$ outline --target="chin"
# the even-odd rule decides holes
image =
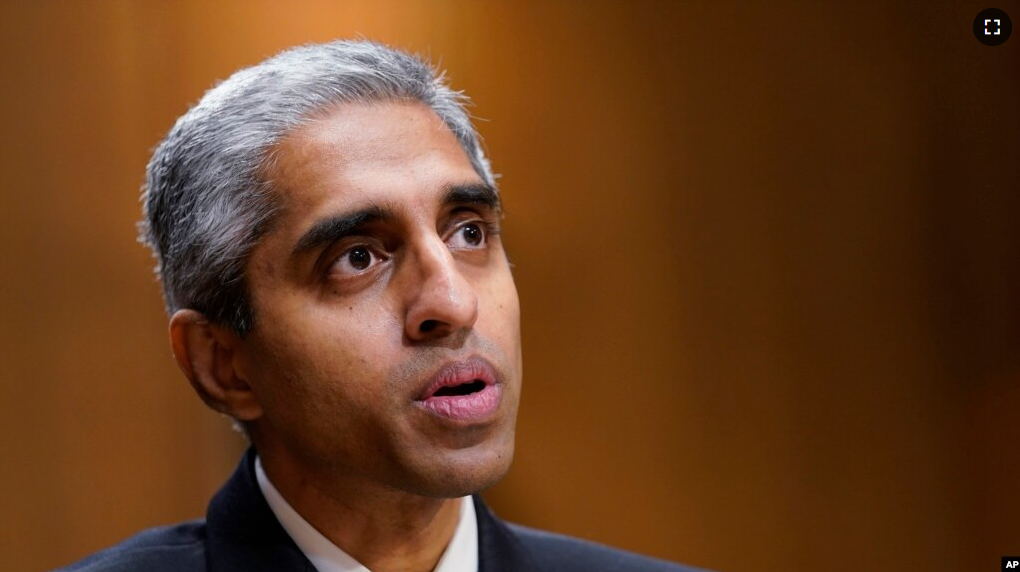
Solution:
[[[512,462],[514,448],[512,438],[507,446],[489,447],[483,450],[456,451],[445,455],[439,464],[435,464],[436,459],[424,470],[418,474],[418,479],[409,489],[422,496],[438,498],[458,498],[480,492],[494,485],[502,479],[508,471]]]

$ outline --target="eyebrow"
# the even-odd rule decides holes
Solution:
[[[297,256],[314,250],[360,232],[368,224],[393,217],[390,212],[378,206],[374,206],[363,210],[332,216],[317,222],[299,238],[291,252],[291,256]],[[444,207],[464,205],[480,205],[498,212],[502,209],[498,193],[493,187],[483,184],[449,185],[442,196],[441,203]]]
[[[471,204],[485,206],[499,213],[501,210],[501,203],[498,192],[491,186],[484,184],[468,184],[464,185],[452,185],[447,188],[442,200],[443,206],[466,205]]]
[[[302,235],[292,250],[291,255],[295,256],[312,251],[322,246],[330,244],[350,235],[358,233],[367,224],[388,218],[388,214],[378,206],[350,213],[328,217],[316,223]]]

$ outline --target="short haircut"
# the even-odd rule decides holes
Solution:
[[[168,314],[187,307],[201,312],[214,322],[230,327],[243,336],[253,329],[255,318],[243,271],[254,246],[271,226],[277,211],[273,189],[263,175],[273,146],[293,129],[316,118],[316,113],[340,104],[385,101],[419,101],[429,106],[455,135],[478,175],[494,189],[495,179],[465,107],[468,98],[448,86],[444,75],[423,59],[370,41],[336,41],[292,48],[254,66],[240,70],[207,92],[172,128],[151,157],[142,194],[144,217],[139,226],[141,242],[152,248]]]

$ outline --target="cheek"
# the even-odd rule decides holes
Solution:
[[[256,383],[267,397],[275,401],[293,405],[301,404],[315,410],[328,406],[346,409],[370,398],[373,390],[371,380],[378,379],[380,366],[389,362],[393,356],[386,351],[394,346],[387,333],[389,320],[355,305],[339,303],[333,306],[292,307],[287,311],[277,311],[264,316],[251,359]]]
[[[487,316],[485,324],[478,327],[485,329],[485,334],[493,339],[498,340],[504,351],[511,355],[519,355],[520,347],[520,313],[519,300],[514,282],[507,271],[506,276],[492,282],[479,293],[485,299],[483,310]]]
[[[494,311],[508,327],[518,328],[520,315],[519,300],[515,284],[508,269],[493,281],[485,293]]]

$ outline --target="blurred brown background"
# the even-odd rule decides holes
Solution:
[[[149,151],[182,112],[218,79],[291,45],[359,34],[432,56],[471,97],[508,205],[507,231],[523,305],[526,379],[516,463],[508,478],[487,496],[507,519],[724,571],[855,570],[996,570],[1001,555],[1020,553],[1020,198],[1020,35],[993,49],[975,41],[970,24],[986,2],[608,2],[320,1],[7,1],[0,6],[0,261],[0,548],[7,570],[42,570],[64,564],[148,526],[200,516],[245,444],[195,398],[170,358],[161,303],[147,252],[134,242],[139,188]],[[995,4],[1020,21],[1020,1]]]

